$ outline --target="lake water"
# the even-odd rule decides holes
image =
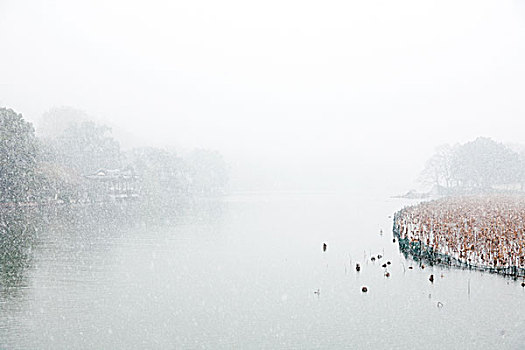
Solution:
[[[83,222],[81,214],[68,221],[46,218],[38,225],[13,221],[24,231],[32,227],[36,233],[33,240],[23,249],[14,248],[3,255],[2,286],[0,293],[0,348],[13,349],[95,348],[99,349],[186,348],[229,349],[406,348],[525,349],[525,290],[518,281],[485,273],[428,266],[423,269],[400,253],[392,238],[390,215],[411,202],[406,200],[345,194],[276,194],[250,193],[230,196],[221,200],[202,201],[176,218],[151,220],[130,217],[118,222],[91,216]],[[385,277],[381,265],[388,260],[390,277]],[[385,256],[374,264],[369,257],[378,254]],[[355,263],[361,263],[362,271],[356,272]],[[436,277],[433,285],[428,278],[431,273]],[[360,292],[363,285],[368,287],[368,293]],[[323,242],[328,244],[327,252],[322,251]]]

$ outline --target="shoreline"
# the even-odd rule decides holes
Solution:
[[[479,225],[481,220],[460,206],[460,213],[469,219],[460,216],[460,220],[445,223],[441,222],[437,223],[431,220],[423,222],[429,215],[427,210],[433,206],[443,210],[449,215],[452,207],[458,199],[446,198],[423,203],[427,208],[423,208],[421,204],[403,208],[395,213],[393,219],[393,235],[398,241],[399,249],[406,256],[410,256],[417,261],[426,261],[433,265],[439,265],[493,273],[515,278],[525,278],[525,267],[523,254],[525,247],[519,241],[523,242],[523,230],[520,235],[513,231],[516,239],[507,245],[499,243],[504,239],[499,240],[495,246],[491,245],[494,239],[482,238],[484,234],[489,237],[497,236],[499,238],[506,235],[499,236],[499,230],[512,230],[504,225],[494,227],[490,226],[493,231],[483,232],[473,222]],[[468,205],[470,201],[487,200],[483,197],[465,197],[460,199]],[[509,256],[502,256],[500,251],[505,251]],[[434,219],[436,215],[433,211],[430,215]],[[488,203],[494,199],[490,196]],[[435,230],[436,226],[442,230]],[[509,262],[511,261],[518,262],[518,264]],[[444,215],[448,220],[450,216]],[[408,211],[412,211],[409,216]]]

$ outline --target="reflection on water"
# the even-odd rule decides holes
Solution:
[[[390,215],[408,202],[402,200],[322,194],[259,194],[235,195],[221,200],[193,201],[176,208],[145,209],[131,206],[119,209],[103,207],[59,208],[50,212],[12,213],[3,220],[2,291],[0,298],[0,348],[335,348],[497,348],[520,348],[525,342],[522,330],[525,325],[524,306],[525,292],[519,283],[502,277],[470,271],[431,267],[423,269],[400,253],[396,244],[392,243]],[[390,260],[388,279],[381,264]],[[383,260],[372,262],[370,256],[382,254]],[[430,273],[435,276],[434,284],[428,281]],[[361,264],[361,272],[355,270],[355,263]],[[367,294],[360,292],[367,285]],[[322,243],[328,243],[324,253]]]
[[[28,284],[24,272],[30,266],[32,256],[31,251],[35,241],[39,224],[37,220],[33,220],[30,214],[23,210],[17,210],[11,208],[5,209],[0,218],[0,293],[2,300],[14,297]]]

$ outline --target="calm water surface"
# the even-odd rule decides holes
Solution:
[[[232,195],[222,200],[204,202],[176,219],[144,220],[138,218],[115,224],[100,220],[77,220],[60,225],[48,218],[45,225],[35,227],[36,237],[26,250],[8,252],[18,260],[14,267],[4,252],[4,269],[0,294],[0,348],[19,349],[95,348],[100,349],[184,348],[233,349],[384,348],[525,349],[525,291],[517,281],[485,273],[436,267],[419,268],[416,263],[403,257],[392,240],[390,214],[411,202],[405,200],[334,194],[257,194]],[[391,278],[385,278],[381,265],[388,260],[392,262],[388,269]],[[370,255],[384,255],[382,261],[370,262]],[[432,285],[427,278],[431,273],[437,277]],[[355,272],[355,263],[361,263],[361,272]],[[327,252],[322,252],[322,242],[328,243]],[[361,286],[368,286],[368,294],[361,293]]]

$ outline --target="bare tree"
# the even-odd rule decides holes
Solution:
[[[427,161],[423,170],[420,175],[420,182],[431,184],[440,187],[450,188],[453,184],[452,169],[455,147],[445,144],[436,148],[436,153]]]

